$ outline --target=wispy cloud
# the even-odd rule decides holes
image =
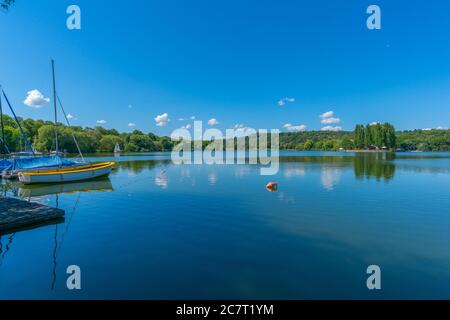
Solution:
[[[195,120],[196,118],[196,116],[191,116],[190,118],[191,120]]]
[[[338,118],[331,117],[327,118],[322,118],[321,123],[324,124],[335,124],[340,123],[341,120]]]
[[[136,124],[134,123],[129,123],[128,126],[128,127],[132,128],[130,127],[136,127]]]
[[[35,89],[27,92],[27,95],[24,101],[24,104],[32,108],[39,108],[46,104],[50,103],[50,99],[45,97],[44,96],[39,90]]]
[[[306,131],[307,127],[307,126],[303,124],[299,125],[293,125],[288,123],[289,124],[285,124],[283,127],[289,131],[298,132]]]
[[[278,106],[284,106],[288,103],[294,103],[296,101],[295,98],[292,98],[286,97],[284,98],[279,100],[278,102]]]
[[[102,124],[106,124],[108,122],[105,120],[97,120],[96,123],[102,125]]]
[[[219,124],[218,120],[214,118],[213,118],[209,120],[208,121],[208,125],[213,126],[215,126]]]
[[[155,120],[157,126],[166,126],[170,121],[168,113],[163,113],[163,114],[156,116],[154,120]]]
[[[187,129],[187,130],[191,129],[191,124],[187,124],[187,125],[180,127],[183,129]]]
[[[328,118],[333,117],[334,113],[334,111],[328,111],[324,113],[319,116],[320,118],[325,119],[323,118]]]
[[[321,127],[321,131],[333,131],[335,132],[342,131],[342,127],[338,126],[326,126],[322,128]]]
[[[341,131],[342,129],[342,127],[338,126],[331,126],[331,124],[337,124],[341,122],[341,119],[339,118],[333,117],[334,115],[334,111],[328,111],[318,116],[321,118],[321,124],[327,125],[329,125],[324,127],[320,130],[325,131]]]
[[[73,121],[78,120],[77,117],[73,116],[75,115],[69,114],[67,116],[68,121],[69,120],[75,120]]]
[[[448,130],[448,127],[445,127],[439,126],[435,128],[424,128],[421,130],[425,131],[438,130]]]

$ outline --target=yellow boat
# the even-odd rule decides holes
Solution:
[[[61,183],[87,180],[109,175],[115,164],[115,162],[100,162],[98,163],[93,163],[74,167],[70,167],[53,169],[49,169],[30,171],[18,172],[19,181],[25,184]]]

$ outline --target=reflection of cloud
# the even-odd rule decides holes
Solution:
[[[282,202],[286,203],[287,204],[292,204],[296,203],[295,198],[291,196],[284,196],[286,195],[282,192],[281,192],[279,193],[278,194],[278,199]]]
[[[215,185],[217,182],[218,178],[216,173],[209,173],[208,176],[208,181],[209,181],[211,185]]]
[[[300,176],[304,176],[305,174],[305,168],[303,167],[288,167],[283,170],[284,175],[287,177]]]
[[[155,183],[157,186],[163,188],[161,189],[166,189],[168,186],[168,178],[164,173],[160,173],[159,175],[155,177]]]
[[[250,168],[247,166],[235,166],[235,176],[238,177],[243,177],[249,174],[250,172]]]
[[[322,172],[321,179],[321,183],[324,188],[329,191],[333,190],[335,185],[339,183],[341,176],[342,172],[341,169],[329,167],[323,167]]]

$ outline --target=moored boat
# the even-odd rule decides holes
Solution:
[[[80,181],[92,179],[104,176],[108,176],[111,172],[115,164],[114,162],[100,162],[98,163],[92,163],[75,167],[72,167],[56,169],[39,170],[20,172],[18,173],[19,181],[25,184],[34,184],[57,183]]]

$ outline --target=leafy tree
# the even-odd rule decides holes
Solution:
[[[104,152],[113,152],[117,142],[122,149],[124,145],[124,142],[122,138],[118,136],[114,135],[104,135],[100,141],[99,151]]]

